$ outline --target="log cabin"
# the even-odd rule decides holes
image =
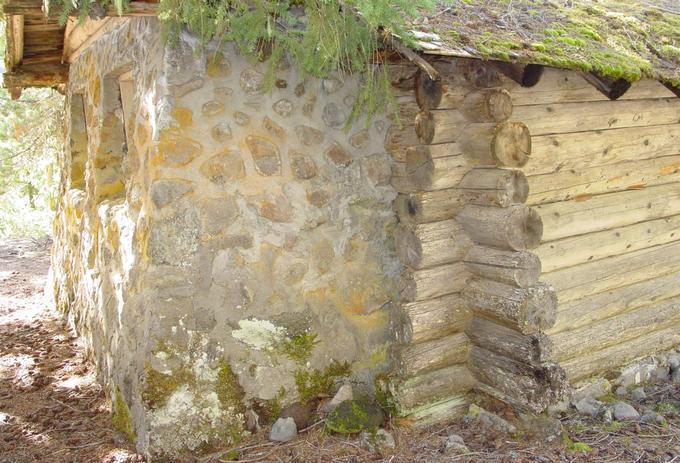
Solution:
[[[232,44],[201,44],[185,31],[176,45],[163,42],[155,3],[132,1],[121,17],[111,9],[81,24],[74,18],[62,25],[40,0],[5,0],[7,43],[4,85],[15,99],[28,87],[54,87],[65,94],[66,112],[61,197],[54,228],[54,288],[56,304],[84,339],[114,404],[115,420],[144,453],[175,455],[218,441],[236,441],[248,415],[267,421],[267,410],[331,391],[317,387],[351,380],[357,388],[388,403],[392,412],[422,426],[458,416],[482,393],[525,412],[538,413],[565,397],[571,386],[680,345],[680,75],[678,13],[652,4],[630,11],[573,5],[568,12],[546,4],[539,14],[525,6],[515,13],[525,32],[501,27],[501,2],[485,2],[486,18],[466,2],[443,8],[412,27],[417,42],[413,49],[391,39],[392,53],[378,64],[389,72],[396,105],[368,122],[345,124],[361,79],[352,75],[310,78],[286,63],[277,67],[273,91],[261,92],[266,64],[247,61]],[[648,47],[641,51],[616,35],[623,21],[634,22]],[[605,22],[605,31],[591,28],[588,15]]]

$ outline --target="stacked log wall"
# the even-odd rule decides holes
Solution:
[[[558,304],[555,325],[547,330],[553,345],[554,356],[564,368],[570,381],[575,382],[617,367],[641,357],[680,344],[680,241],[680,101],[658,82],[638,81],[619,101],[609,101],[575,72],[548,69],[536,87],[523,88],[505,79],[502,86],[510,91],[515,106],[512,119],[528,125],[532,138],[531,160],[522,169],[528,180],[529,190],[527,202],[540,214],[544,228],[542,242],[535,251],[542,264],[542,279],[552,283],[557,290]]]

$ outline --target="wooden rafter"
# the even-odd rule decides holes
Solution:
[[[493,68],[524,87],[531,87],[535,85],[539,82],[544,70],[544,66],[536,64],[519,64],[507,62],[495,61],[489,62]]]
[[[583,72],[582,74],[585,80],[598,90],[600,92],[611,100],[616,100],[625,94],[631,88],[631,82],[630,82],[623,78],[615,79],[610,78],[591,72]]]

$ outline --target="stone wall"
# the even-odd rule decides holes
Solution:
[[[396,194],[389,184],[392,158],[382,148],[390,122],[382,117],[345,127],[359,83],[353,78],[305,79],[286,61],[268,73],[268,63],[250,63],[229,44],[203,50],[194,38],[184,34],[176,46],[163,46],[155,20],[131,19],[96,41],[71,65],[69,100],[73,112],[82,93],[87,131],[87,158],[84,185],[79,190],[69,176],[77,176],[82,131],[76,114],[66,126],[72,144],[64,158],[63,194],[55,230],[56,300],[87,339],[102,381],[109,385],[118,424],[136,438],[139,450],[174,455],[186,450],[205,450],[216,442],[239,440],[245,416],[256,410],[263,421],[278,406],[307,398],[346,376],[372,392],[373,377],[387,368],[390,312],[399,295],[395,283],[402,270],[393,250],[392,234],[396,221],[391,207]],[[134,86],[131,112],[119,103],[116,76],[131,70]],[[265,79],[274,79],[272,92],[261,92]]]

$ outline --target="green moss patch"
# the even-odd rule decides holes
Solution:
[[[384,415],[380,407],[365,400],[351,400],[343,402],[334,410],[329,415],[326,419],[325,425],[329,431],[341,434],[353,434],[365,431],[373,432],[384,423]]]
[[[113,403],[113,413],[112,422],[115,429],[126,436],[129,441],[134,443],[136,439],[132,418],[129,408],[117,385],[114,390]]]
[[[279,348],[280,352],[289,358],[299,363],[304,363],[308,361],[312,354],[313,349],[317,342],[317,335],[313,333],[303,333],[285,339],[280,343]]]
[[[301,369],[295,372],[295,383],[302,402],[305,403],[320,396],[331,394],[337,380],[350,375],[351,369],[350,365],[346,363],[333,362],[322,371]]]

